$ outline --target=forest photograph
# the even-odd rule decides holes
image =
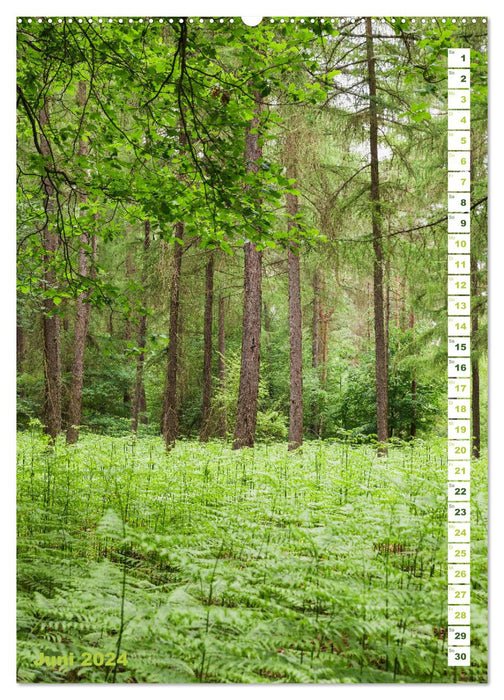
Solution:
[[[21,17],[16,20],[17,208],[17,669],[18,683],[222,683],[231,684],[487,683],[487,26],[482,18],[266,17],[247,24],[239,17],[137,17]],[[447,572],[448,368],[449,323],[448,232],[448,51],[470,48],[470,269],[460,278],[470,291],[469,399],[459,404],[470,420],[470,666],[448,666]]]

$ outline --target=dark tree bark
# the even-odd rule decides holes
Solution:
[[[401,306],[399,327],[403,329],[407,322],[406,301],[406,278],[402,277],[399,284],[398,280],[398,289],[401,289],[400,296],[400,302]]]
[[[477,273],[477,263],[476,258],[472,252],[470,257],[471,275],[471,385],[471,395],[472,441],[472,456],[476,459],[480,458],[481,446],[481,425],[480,402],[480,386],[479,363],[476,345],[477,341],[479,324],[478,323],[478,305],[477,298],[478,294]]]
[[[203,373],[202,414],[200,440],[204,442],[208,441],[210,426],[211,400],[212,378],[212,335],[213,303],[214,267],[214,254],[210,252],[206,267],[205,305],[204,318],[204,350]]]
[[[235,426],[233,448],[237,449],[247,446],[254,446],[257,415],[260,359],[261,309],[262,253],[256,249],[254,243],[248,242],[245,245],[244,303],[240,378],[236,425]]]
[[[129,248],[126,253],[125,265],[126,273],[126,279],[133,282],[135,278],[136,274],[136,268],[132,256],[131,251]],[[129,342],[132,338],[132,328],[131,319],[129,315],[125,321],[124,339]]]
[[[136,275],[136,268],[131,254],[131,250],[128,249],[126,253],[125,265],[126,275],[126,279],[133,281]],[[132,388],[128,380],[124,387],[123,394],[123,402],[125,406],[133,411]],[[124,328],[124,339],[128,344],[132,337],[132,323],[129,314],[126,318]],[[126,361],[129,365],[135,359],[131,357],[127,357]]]
[[[143,423],[146,419],[145,414],[146,409],[145,390],[143,381],[145,354],[142,349],[137,358],[136,368],[135,387],[133,403],[132,420],[131,428],[132,432],[136,433],[138,429],[139,415],[143,414],[140,419]],[[144,256],[142,278],[142,286],[145,287],[147,276],[147,257],[150,246],[150,222],[147,218],[144,223]],[[147,314],[143,313],[139,319],[138,338],[139,349],[140,348],[144,348],[146,343],[147,323]],[[146,300],[144,298],[144,306]]]
[[[317,371],[319,367],[320,347],[320,319],[321,311],[320,294],[321,290],[319,273],[317,269],[314,274],[313,279],[313,304],[312,327],[312,368]],[[312,430],[315,435],[318,435],[318,403],[315,399],[311,408],[312,416]]]
[[[299,250],[291,244],[288,254],[289,286],[289,321],[290,343],[290,401],[289,424],[288,449],[293,450],[301,446],[303,439],[303,404],[302,399],[303,393],[302,370],[302,321]],[[289,231],[293,230],[296,226],[294,218],[298,211],[298,197],[287,193],[287,211],[289,216],[288,227]],[[293,177],[292,173],[287,177]]]
[[[162,430],[167,449],[172,448],[178,436],[177,393],[177,382],[179,334],[180,286],[183,248],[183,244],[178,241],[183,239],[184,231],[184,222],[176,222],[175,227],[175,237],[179,240],[174,241],[174,257],[171,287],[168,356],[166,380],[163,403]]]
[[[416,423],[416,395],[417,387],[416,382],[415,371],[413,368],[412,377],[411,387],[412,403],[412,416],[410,430],[410,434],[413,439],[416,435],[417,428]],[[415,317],[413,311],[410,314],[410,327],[414,333],[415,321]]]
[[[84,361],[86,341],[89,323],[91,308],[89,301],[89,292],[81,292],[77,300],[75,323],[72,374],[69,396],[68,413],[68,422],[66,436],[67,444],[75,443],[78,439],[82,413],[82,395],[84,376]],[[85,249],[90,243],[90,237],[88,232],[84,232],[79,236],[80,245],[78,252],[78,273],[81,278],[87,278],[89,272],[88,255]],[[86,83],[80,80],[78,88],[78,103],[83,108],[86,103]],[[87,146],[85,140],[79,139],[78,156],[84,156],[87,152]],[[78,197],[80,203],[86,202],[86,197],[81,192]]]
[[[146,414],[147,408],[146,397],[146,393],[144,384],[142,383],[140,399],[139,410],[139,422],[147,426],[148,422],[148,418]]]
[[[327,370],[328,348],[328,328],[330,317],[333,314],[329,312],[327,313],[322,313],[322,323],[321,344],[322,362],[321,383],[323,388],[326,389],[327,379]]]
[[[58,316],[52,314],[56,308],[51,298],[44,298],[42,306],[44,379],[45,388],[44,403],[44,424],[45,430],[53,442],[61,431],[62,425],[62,398],[60,338],[60,320]],[[57,285],[57,280],[53,265],[59,242],[55,228],[50,228],[49,223],[54,205],[54,188],[51,180],[47,172],[42,179],[42,187],[44,195],[44,209],[46,217],[46,222],[42,233],[43,249],[43,279],[42,283],[44,291],[53,291]],[[40,113],[39,120],[42,131],[40,137],[40,145],[43,156],[48,159],[51,157],[50,147],[44,132],[44,128],[48,123],[48,107],[46,101]]]
[[[372,340],[371,339],[371,321],[370,314],[366,312],[366,336],[368,341]],[[371,289],[371,285],[372,284],[368,283],[367,287],[368,309],[371,305],[372,294]]]
[[[303,441],[303,410],[302,319],[300,273],[300,249],[290,235],[297,232],[297,223],[296,218],[299,208],[298,196],[288,193],[286,196],[287,230],[289,234],[288,269],[289,336],[290,340],[290,396],[288,450],[294,450],[300,447]],[[295,181],[297,177],[297,161],[298,135],[292,123],[287,136],[285,146],[285,160],[287,164],[287,177]]]
[[[334,313],[335,308],[324,311],[321,305],[321,311],[320,315],[321,321],[321,387],[325,392],[327,385],[328,351],[329,337],[328,328],[329,330],[329,322]],[[321,438],[323,437],[324,417],[321,411],[318,418],[317,436]]]
[[[253,242],[247,242],[244,246],[245,259],[244,266],[244,303],[242,333],[241,364],[237,413],[234,435],[233,449],[254,446],[258,404],[258,392],[259,384],[262,295],[262,252],[258,250]],[[250,122],[246,137],[246,148],[245,155],[247,172],[257,173],[262,152],[259,142],[257,130],[259,126],[262,103],[260,93],[255,92],[255,116]]]
[[[162,434],[168,451],[173,447],[178,436],[179,430],[177,403],[178,356],[182,334],[182,319],[180,315],[180,296],[184,230],[185,226],[182,220],[175,224],[174,258],[171,285],[168,356],[165,389],[163,399],[162,422]],[[187,143],[184,115],[182,111],[178,138],[180,150],[184,150]],[[184,23],[181,28],[182,32],[181,39],[182,60],[185,61],[185,44],[186,28]],[[181,89],[180,83],[177,89]],[[181,175],[181,181],[185,176]]]
[[[385,315],[385,343],[387,348],[389,345],[389,339],[390,335],[389,331],[390,327],[390,314],[391,310],[390,295],[390,284],[391,283],[387,282],[386,287]]]
[[[374,257],[373,278],[374,318],[375,344],[375,366],[377,409],[377,423],[379,447],[379,454],[384,455],[387,451],[386,444],[388,437],[388,357],[384,321],[384,300],[383,279],[384,257],[381,224],[382,215],[381,208],[379,172],[378,141],[377,90],[376,86],[375,63],[371,18],[366,18],[366,39],[368,74],[370,102],[370,139],[372,224]]]
[[[225,298],[220,294],[219,299],[218,330],[218,372],[219,386],[222,393],[225,389],[226,377],[225,355],[226,351],[225,324]],[[219,436],[224,439],[227,437],[227,419],[225,402],[220,406],[219,417]]]
[[[321,286],[319,272],[315,271],[313,278],[313,305],[312,328],[312,368],[316,370],[319,366],[320,350],[320,326],[321,304],[320,298]]]

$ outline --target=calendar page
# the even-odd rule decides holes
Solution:
[[[21,16],[17,18],[17,680],[18,684],[485,684],[487,673],[487,19],[473,16]]]

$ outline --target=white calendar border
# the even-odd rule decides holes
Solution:
[[[379,3],[374,0],[359,0],[334,2],[315,0],[259,0],[255,2],[233,2],[229,0],[188,0],[170,3],[159,0],[143,0],[141,14],[157,16],[175,15],[202,16],[214,15],[227,16],[378,16],[472,17],[476,10],[478,16],[489,17],[489,64],[495,80],[504,72],[504,56],[500,48],[503,11],[496,9],[495,0],[480,0],[476,6],[473,0],[460,0],[456,3],[425,0],[418,4],[418,12],[400,0]],[[489,385],[489,455],[498,463],[504,451],[498,440],[504,418],[504,408],[499,406],[497,397],[504,394],[504,363],[498,364],[499,348],[504,347],[504,326],[499,326],[500,304],[491,300],[504,298],[504,277],[498,264],[504,262],[504,237],[497,235],[501,226],[497,218],[497,212],[490,208],[489,229],[494,231],[489,256],[489,317],[490,321],[489,352],[492,359],[492,381]],[[2,512],[4,532],[13,528],[3,547],[8,559],[4,581],[4,624],[2,628],[6,637],[3,660],[6,671],[1,683],[13,697],[24,698],[36,689],[37,697],[50,698],[60,689],[53,686],[20,686],[14,681],[15,655],[14,633],[15,625],[15,469],[7,469],[3,475]],[[15,393],[15,306],[14,302],[15,276],[13,258],[8,254],[0,257],[0,288],[5,304],[6,339],[0,349],[4,377],[3,390],[11,405],[2,409],[0,428],[2,432],[4,464],[15,464],[15,415],[12,409]],[[488,686],[456,685],[457,696],[504,689],[504,672],[501,661],[504,656],[504,636],[501,631],[504,618],[504,596],[495,595],[501,585],[501,556],[499,538],[495,536],[490,542],[492,550],[489,585],[494,593],[491,606],[493,623],[489,625],[490,641],[488,655],[491,672]],[[19,0],[5,8],[0,26],[5,92],[9,97],[15,94],[15,16],[32,16],[41,12],[41,0]],[[72,2],[58,0],[44,0],[43,10],[46,15],[139,16],[139,0]],[[15,109],[0,110],[0,122],[8,142],[4,147],[4,188],[6,208],[3,214],[5,230],[15,230],[15,193],[11,177],[15,170]],[[504,511],[500,494],[504,493],[504,470],[495,469],[491,477],[490,515],[493,532],[504,532]],[[405,694],[405,685],[364,685],[341,686],[341,691],[359,699],[374,695]],[[263,684],[259,691],[274,700],[304,699],[309,691],[306,686]],[[446,700],[447,685],[407,684],[407,695],[424,697],[426,692],[436,700]],[[496,89],[489,102],[490,124],[498,125],[504,108],[504,95]],[[490,159],[489,195],[499,201],[504,185],[504,179]],[[205,686],[202,690],[208,700],[222,700],[236,691],[233,686]],[[93,687],[93,692],[105,694],[107,698],[123,698],[124,687],[106,685]],[[491,153],[504,154],[504,130],[493,127]],[[195,686],[170,686],[169,691],[172,698],[193,698]],[[334,695],[334,687],[321,685],[314,692],[329,700]],[[242,685],[239,692],[254,700],[258,687]],[[65,686],[65,693],[87,694],[88,686]],[[149,686],[149,693],[165,698],[166,686]]]

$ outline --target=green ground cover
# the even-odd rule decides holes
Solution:
[[[253,450],[233,451],[223,443],[181,442],[167,455],[161,438],[82,436],[78,445],[49,447],[36,428],[18,435],[18,679],[22,682],[441,682],[486,681],[486,531],[487,521],[486,460],[472,463],[471,575],[471,667],[449,669],[446,662],[446,447],[442,440],[392,447],[387,458],[378,459],[372,447],[324,441],[307,443],[300,454],[287,454],[284,444],[259,445]],[[35,665],[41,653],[50,656],[74,654],[75,664]],[[121,663],[104,665],[115,656]],[[90,667],[80,662],[93,658]]]

